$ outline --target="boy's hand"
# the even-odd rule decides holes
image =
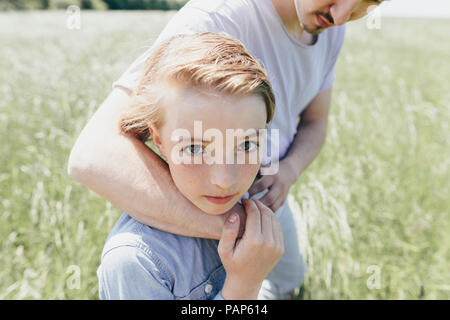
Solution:
[[[230,210],[223,215],[224,219],[224,226],[227,222],[227,219],[231,217],[233,214],[237,214],[239,219],[238,224],[239,228],[239,232],[237,238],[239,239],[242,237],[245,230],[246,222],[246,213],[244,207],[241,203],[237,202]]]
[[[267,207],[257,200],[242,199],[247,215],[246,220],[246,228],[242,238],[237,240],[239,229],[239,215],[230,215],[225,224],[218,248],[218,251],[227,274],[225,282],[222,291],[222,296],[226,299],[256,299],[262,283],[284,253],[284,241],[281,227],[275,214]]]

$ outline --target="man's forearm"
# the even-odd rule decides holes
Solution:
[[[283,161],[291,168],[296,181],[301,174],[318,155],[325,141],[327,132],[328,118],[331,103],[332,93],[332,86],[330,88],[317,94],[306,109],[302,113],[300,122],[297,129],[297,133],[291,146]]]
[[[311,163],[318,155],[325,141],[327,132],[327,118],[325,118],[307,122],[300,122],[295,138],[287,154],[282,161],[288,164],[292,170],[295,180],[299,178],[301,174]]]
[[[140,222],[165,231],[181,235],[208,238],[219,239],[222,231],[223,221],[221,216],[211,216],[204,213],[181,194],[174,184],[167,166],[152,150],[136,138],[118,134],[117,126],[120,110],[128,102],[128,98],[123,91],[118,92],[117,88],[108,98],[93,117],[80,135],[72,151],[69,163],[69,176],[91,189]]]
[[[118,154],[107,157],[114,160],[102,164],[99,160],[96,166],[91,167],[78,176],[77,180],[109,201],[114,205],[127,213],[140,222],[162,230],[180,235],[219,239],[221,232],[221,218],[205,214],[184,197],[176,188],[164,163],[155,153],[139,142],[135,142],[133,153],[127,148],[127,154],[123,156]]]

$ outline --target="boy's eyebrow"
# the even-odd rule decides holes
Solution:
[[[179,137],[178,142],[183,141],[200,142],[209,143],[214,142],[211,140],[205,140],[201,138],[190,137],[190,140],[189,137]],[[251,138],[260,134],[262,130],[266,130],[266,128],[262,128],[260,129],[248,129],[253,131],[251,132],[253,133],[243,135],[238,137],[239,138]]]
[[[205,140],[191,137],[192,138],[188,139],[190,138],[180,137],[179,142],[182,141],[200,142],[212,143],[211,142],[213,141],[209,140]]]

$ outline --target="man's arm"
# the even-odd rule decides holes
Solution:
[[[303,112],[299,123],[296,136],[286,156],[282,161],[289,164],[296,181],[304,170],[310,165],[312,161],[316,158],[325,142],[327,132],[328,118],[332,94],[332,87],[317,95]]]
[[[277,174],[264,176],[254,183],[249,190],[250,195],[258,193],[268,188],[270,190],[259,200],[275,212],[281,207],[285,200],[291,186],[297,181],[301,174],[318,155],[325,141],[327,132],[328,116],[331,100],[332,92],[332,88],[330,88],[316,95],[316,96],[301,115],[301,119],[297,129],[297,133],[285,157],[279,163],[279,170]]]
[[[181,235],[216,239],[220,239],[222,229],[226,215],[216,216],[207,215],[185,198],[177,189],[171,177],[167,164],[148,147],[134,136],[120,134],[118,123],[122,109],[129,105],[131,97],[121,88],[115,88],[99,108],[81,132],[71,152],[68,167],[68,172],[70,177],[91,189],[140,222],[165,231]],[[243,207],[238,203],[235,208],[240,215],[244,212]]]

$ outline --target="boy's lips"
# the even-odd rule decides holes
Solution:
[[[230,201],[235,195],[234,193],[233,195],[231,195],[223,197],[211,196],[207,196],[205,195],[204,197],[211,202],[217,204],[224,204]]]

